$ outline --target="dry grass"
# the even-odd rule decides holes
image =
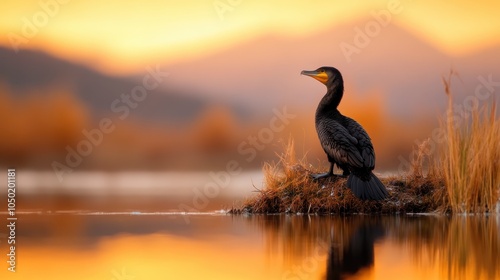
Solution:
[[[472,107],[470,114],[470,119],[458,119],[453,116],[453,96],[450,89],[450,80],[443,79],[449,103],[445,122],[440,125],[446,129],[446,141],[440,157],[440,164],[446,184],[449,201],[453,212],[492,212],[498,199],[498,191],[500,187],[500,124],[496,115],[496,104],[494,100],[490,103],[486,102],[485,105]],[[457,120],[461,121],[460,125],[456,125]]]
[[[265,163],[264,168],[265,182],[266,188],[260,191],[257,196],[249,200],[240,208],[231,210],[232,213],[358,213],[383,213],[430,212],[440,210],[442,193],[445,193],[443,182],[432,176],[423,177],[414,172],[407,177],[396,178],[392,177],[382,179],[390,194],[389,198],[383,201],[364,201],[357,199],[346,186],[346,178],[334,177],[317,181],[312,180],[310,175],[317,172],[307,168],[305,163],[296,159],[293,141],[288,142],[278,162],[273,164]],[[423,157],[425,147],[421,146],[418,154]]]

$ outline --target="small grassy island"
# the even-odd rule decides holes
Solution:
[[[346,179],[339,176],[316,180],[311,179],[311,174],[319,172],[303,160],[296,160],[293,141],[289,141],[277,163],[268,163],[264,164],[265,188],[258,191],[258,195],[246,201],[241,207],[231,209],[230,213],[236,214],[247,213],[265,213],[342,214],[363,213],[370,214],[425,213],[490,213],[499,211],[500,175],[500,123],[496,114],[496,103],[494,99],[484,100],[481,106],[477,97],[472,96],[474,106],[457,120],[457,116],[453,114],[454,105],[450,89],[450,80],[443,79],[448,100],[447,118],[441,121],[440,130],[443,136],[437,151],[432,154],[427,153],[430,139],[417,148],[410,173],[381,179],[389,193],[389,198],[379,201],[357,199],[346,185]]]

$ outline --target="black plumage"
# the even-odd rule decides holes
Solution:
[[[370,199],[379,200],[389,196],[384,186],[372,172],[375,166],[375,154],[370,138],[361,125],[354,120],[341,114],[337,108],[342,98],[344,90],[343,79],[341,74],[336,68],[330,67],[322,67],[312,71],[302,71],[301,74],[310,76],[325,84],[327,88],[327,92],[320,102],[316,111],[315,119],[316,127],[320,142],[326,154],[331,165],[330,166],[329,172],[312,176],[316,179],[332,176],[334,164],[343,170],[343,176],[348,176],[347,185],[358,198],[363,199]]]

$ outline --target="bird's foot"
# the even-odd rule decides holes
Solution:
[[[313,174],[309,175],[311,176],[313,180],[318,180],[324,178],[332,177],[341,178],[346,178],[348,177],[350,173],[345,173],[345,171],[342,175],[338,174],[330,173],[326,172],[328,173]]]
[[[333,176],[334,176],[334,174],[329,172],[325,173],[315,174],[313,174],[310,176],[314,179],[312,180],[318,180],[323,178],[327,178]]]

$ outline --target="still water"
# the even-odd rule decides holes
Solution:
[[[468,217],[418,216],[370,216],[364,215],[340,216],[274,215],[233,216],[215,212],[195,213],[187,215],[165,212],[145,212],[35,211],[18,213],[16,253],[17,266],[15,273],[7,271],[7,254],[6,234],[0,235],[0,248],[3,267],[0,273],[0,279],[76,279],[136,280],[151,279],[500,279],[500,218],[495,216]],[[5,222],[7,217],[3,213],[0,220]]]

